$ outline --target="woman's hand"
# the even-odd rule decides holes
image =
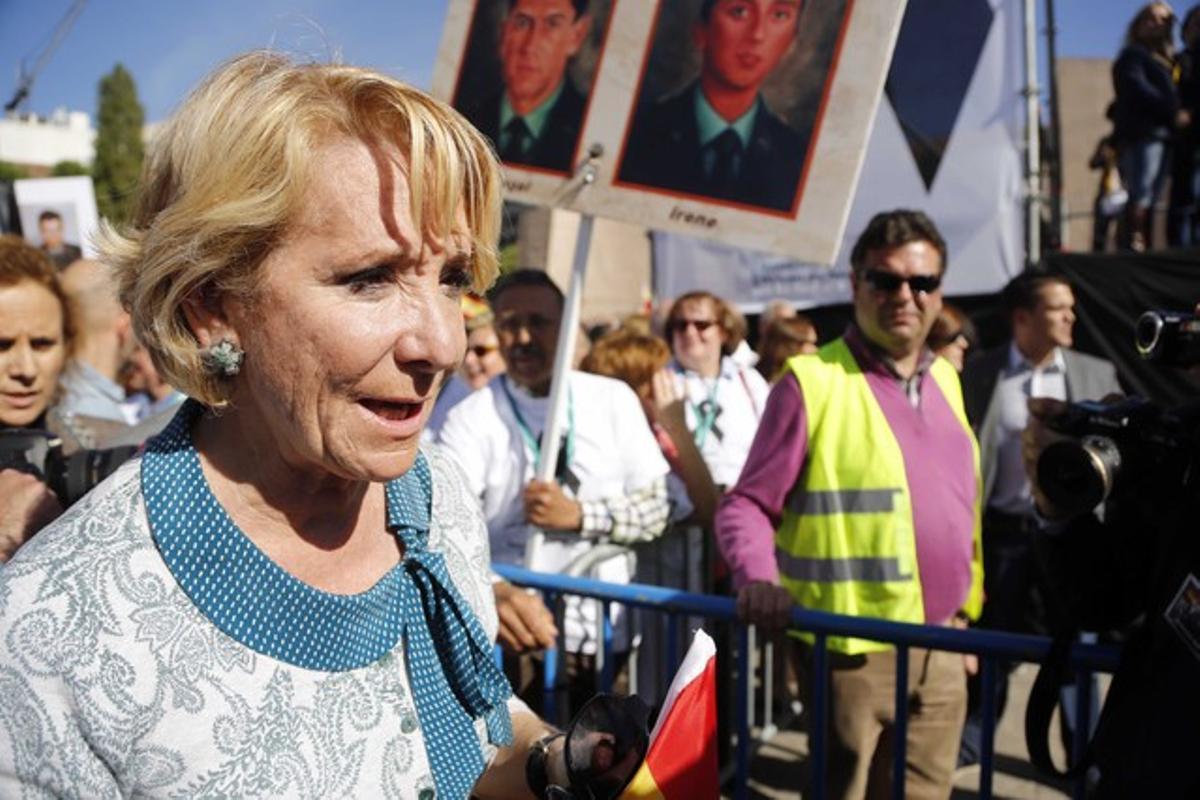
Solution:
[[[553,616],[540,597],[504,581],[498,581],[492,585],[499,622],[499,642],[506,651],[516,654],[539,651],[553,647],[558,635]]]
[[[523,497],[527,522],[543,529],[562,531],[579,531],[582,527],[582,507],[578,502],[566,496],[559,485],[554,481],[547,482],[533,480],[526,486]]]
[[[7,562],[20,546],[40,530],[62,514],[63,509],[54,493],[36,476],[19,470],[3,469],[0,473],[0,563]]]
[[[657,421],[675,438],[677,433],[689,435],[686,428],[686,418],[683,394],[677,384],[674,375],[666,368],[661,368],[652,376],[651,389],[652,411]]]

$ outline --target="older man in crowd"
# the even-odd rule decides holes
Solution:
[[[72,301],[76,312],[77,342],[74,355],[61,379],[62,395],[53,412],[64,434],[85,450],[107,447],[134,423],[133,415],[124,408],[127,394],[118,380],[121,371],[137,346],[128,313],[120,306],[112,276],[105,266],[96,261],[77,260],[60,273],[63,287]]]
[[[578,567],[602,539],[628,543],[653,539],[663,532],[669,517],[666,481],[669,468],[650,429],[636,394],[622,381],[575,371],[569,372],[565,429],[552,482],[535,479],[542,451],[564,295],[543,271],[521,270],[503,277],[488,295],[507,370],[450,410],[439,439],[462,464],[470,491],[482,500],[494,560],[557,573]],[[502,644],[511,654],[525,654],[553,646],[557,633],[552,616],[539,599],[500,581],[494,585]],[[569,686],[573,707],[593,693],[586,675],[597,651],[597,603],[570,600],[565,618],[568,671],[580,675]],[[540,682],[530,660],[524,659],[516,688],[531,702],[540,706]],[[630,564],[624,557],[602,563],[596,577],[621,584],[631,580]],[[540,529],[548,536],[532,559],[527,551],[532,535]],[[618,618],[615,649],[629,648],[625,629]]]
[[[769,396],[759,431],[737,485],[722,502],[716,520],[717,537],[738,587],[738,613],[746,621],[776,629],[784,625],[794,604],[822,611],[944,626],[978,614],[982,599],[977,447],[965,415],[957,375],[948,362],[934,358],[924,342],[941,305],[940,286],[946,266],[946,245],[933,223],[923,213],[900,210],[876,215],[861,235],[851,253],[854,320],[844,335],[813,354],[794,357]],[[828,783],[830,797],[890,797],[890,744],[894,719],[896,652],[889,645],[842,636],[830,636]],[[966,705],[966,666],[962,655],[912,648],[909,652],[909,713],[906,744],[906,793],[911,799],[948,796]],[[801,670],[808,673],[810,635],[798,634]]]

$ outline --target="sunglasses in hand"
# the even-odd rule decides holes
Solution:
[[[906,277],[882,270],[872,269],[863,272],[863,278],[876,290],[889,293],[897,291],[902,284],[907,284],[914,294],[919,293],[932,293],[940,287],[941,275],[918,275]]]

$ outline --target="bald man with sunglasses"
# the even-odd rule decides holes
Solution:
[[[768,397],[761,424],[737,484],[722,501],[716,516],[716,535],[738,590],[738,614],[744,621],[779,631],[796,605],[822,611],[933,625],[956,625],[977,617],[982,603],[977,446],[964,412],[956,369],[930,352],[925,341],[940,308],[947,249],[934,224],[921,212],[899,210],[876,215],[859,238],[851,254],[854,319],[843,336],[812,354],[793,357]],[[890,797],[891,756],[876,757],[877,746],[889,752],[894,723],[896,651],[887,645],[849,637],[830,636],[828,787],[830,797]],[[906,743],[906,797],[948,797],[966,708],[966,672],[974,667],[959,654],[909,649],[909,715]],[[793,633],[804,692],[809,689],[812,635]]]

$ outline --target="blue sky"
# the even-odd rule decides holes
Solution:
[[[27,109],[43,114],[61,105],[95,114],[97,82],[119,61],[133,73],[149,121],[161,120],[216,63],[243,50],[265,46],[322,58],[336,52],[346,62],[376,67],[423,87],[429,86],[447,0],[141,0],[89,0],[70,34],[35,83]],[[1061,56],[1112,57],[1119,45],[1125,25],[1144,0],[1056,0]],[[0,104],[7,102],[15,90],[21,57],[32,57],[70,5],[72,0],[0,0]]]

